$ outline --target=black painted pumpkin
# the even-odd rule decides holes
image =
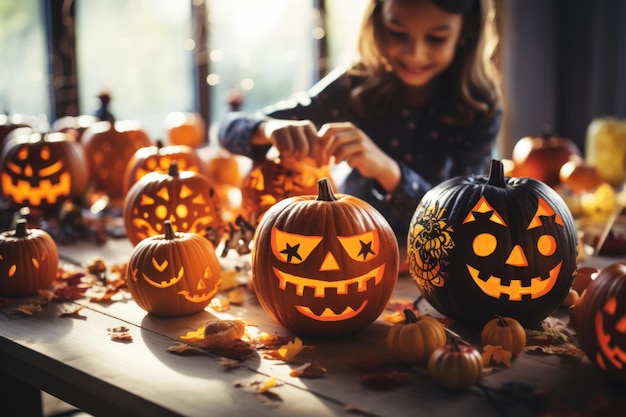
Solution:
[[[408,252],[411,275],[425,298],[440,312],[450,318],[466,324],[482,326],[496,314],[514,318],[527,328],[536,325],[557,309],[569,292],[577,266],[577,233],[571,213],[560,196],[543,182],[530,178],[505,177],[502,163],[494,159],[489,176],[462,176],[447,180],[430,190],[420,202],[411,220],[408,236]]]
[[[357,331],[371,324],[384,310],[397,282],[399,263],[398,243],[392,228],[379,212],[365,201],[346,194],[334,194],[327,178],[318,180],[318,195],[303,195],[286,198],[270,207],[261,220],[253,237],[252,262],[252,277],[257,296],[265,312],[285,327],[295,333],[325,337],[337,336]]]
[[[581,348],[586,353],[587,357],[610,377],[620,381],[626,382],[626,261],[621,261],[607,266],[600,271],[594,280],[590,283],[575,310],[578,336]]]

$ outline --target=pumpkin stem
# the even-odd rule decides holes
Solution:
[[[179,169],[178,164],[176,160],[172,160],[174,161],[171,161],[169,169],[169,175],[173,177],[178,177],[179,175]]]
[[[173,223],[169,220],[165,220],[164,223],[164,229],[165,239],[170,240],[172,240],[176,238],[175,233],[172,224]]]
[[[405,321],[406,324],[412,323],[416,323],[418,320],[413,310],[409,309],[404,309]]]
[[[160,149],[164,147],[164,143],[162,139],[157,139],[156,142],[157,149]]]
[[[495,159],[492,159],[488,180],[487,184],[493,186],[502,188],[506,188],[506,184],[505,180],[503,163],[499,160]]]
[[[317,201],[336,201],[337,199],[333,191],[331,183],[327,177],[323,177],[317,181],[318,185],[318,194]]]
[[[508,327],[509,324],[505,321],[503,316],[497,314],[493,315],[498,319],[498,326],[503,327]]]
[[[27,223],[26,219],[22,218],[21,218],[17,220],[16,226],[15,237],[19,238],[23,238],[27,236],[27,230],[26,223]]]

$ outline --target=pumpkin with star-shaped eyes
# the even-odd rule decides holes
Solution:
[[[65,200],[82,196],[87,192],[89,172],[86,158],[83,149],[71,134],[58,132],[45,134],[35,132],[28,128],[24,128],[13,131],[17,134],[5,143],[0,159],[0,174],[3,196],[16,207],[28,206],[32,209],[41,208],[45,209],[59,207]]]
[[[59,260],[58,249],[55,242],[49,234],[43,230],[35,228],[27,228],[27,223],[25,219],[18,219],[16,229],[0,233],[0,295],[7,297],[15,297],[35,294],[39,289],[47,289],[56,278],[59,266]]]
[[[170,317],[181,316],[200,312],[206,308],[219,289],[221,281],[221,268],[213,245],[205,238],[195,233],[174,232],[171,221],[167,220],[164,223],[164,234],[152,236],[141,241],[133,249],[127,268],[127,284],[133,298],[141,308],[154,315]]]
[[[157,140],[155,145],[148,146],[139,148],[134,154],[126,166],[126,171],[124,177],[124,194],[126,194],[130,188],[138,179],[151,172],[168,172],[172,161],[177,161],[179,171],[192,171],[201,173],[208,176],[207,164],[202,159],[197,149],[184,145],[164,145],[161,140]]]
[[[334,194],[329,181],[324,177],[318,181],[318,193],[287,198],[270,207],[261,220],[255,232],[251,260],[253,285],[262,308],[276,321],[295,333],[324,337],[337,336],[357,331],[371,324],[383,311],[395,287],[399,268],[398,242],[390,225],[380,213],[365,201],[346,194]]]
[[[441,313],[450,318],[466,324],[482,326],[496,314],[514,318],[527,328],[536,325],[559,307],[569,292],[577,268],[578,240],[573,218],[564,201],[552,188],[537,180],[530,178],[504,177],[502,162],[493,159],[489,175],[463,176],[447,180],[428,191],[418,205],[410,223],[408,237],[408,255],[411,275],[425,298]]]
[[[241,188],[241,195],[242,199],[241,208],[243,214],[250,223],[256,224],[270,207],[277,202],[289,197],[301,195],[311,195],[317,193],[317,181],[325,176],[332,182],[328,177],[330,173],[327,167],[318,168],[309,164],[299,163],[290,159],[279,158],[265,160],[255,164],[243,178]]]
[[[133,245],[148,237],[163,233],[163,224],[164,220],[170,220],[175,231],[197,233],[211,241],[214,246],[218,245],[224,234],[224,224],[221,214],[220,201],[207,177],[197,172],[191,171],[179,171],[177,161],[172,161],[168,172],[152,172],[141,177],[129,190],[124,201],[122,214],[127,237]]]
[[[603,268],[589,285],[575,308],[577,334],[581,348],[586,354],[588,358],[610,377],[619,381],[626,382],[626,262],[620,261],[609,265]]]

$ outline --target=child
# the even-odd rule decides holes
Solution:
[[[263,158],[272,145],[284,157],[322,164],[345,161],[352,169],[338,191],[353,195],[370,203],[384,215],[396,233],[404,256],[409,222],[420,199],[431,187],[453,176],[486,173],[492,156],[492,149],[500,126],[501,102],[497,73],[490,59],[497,41],[494,25],[494,8],[491,0],[372,0],[366,9],[358,44],[359,60],[349,68],[333,71],[312,88],[302,100],[281,102],[256,114],[230,113],[222,122],[218,136],[221,145],[229,150],[256,159]]]

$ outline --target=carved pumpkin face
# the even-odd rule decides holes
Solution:
[[[151,236],[163,233],[163,224],[164,220],[170,220],[175,231],[194,232],[209,239],[216,247],[223,236],[224,229],[219,200],[208,179],[203,175],[190,171],[178,171],[177,164],[173,163],[168,173],[162,173],[156,172],[145,175],[132,186],[125,198],[123,209],[123,215],[127,237],[135,245],[141,240]]]
[[[128,265],[128,287],[138,305],[150,313],[161,316],[180,316],[200,312],[208,305],[219,289],[221,281],[221,269],[213,245],[207,240],[196,234],[188,233],[174,233],[171,222],[166,221],[164,225],[164,234],[145,239],[135,246]]]
[[[310,196],[291,197],[280,202],[270,208],[259,224],[255,234],[252,257],[252,275],[257,296],[266,312],[284,326],[294,332],[318,336],[334,336],[359,330],[374,321],[383,310],[394,288],[398,272],[398,246],[394,233],[384,218],[374,209],[362,200],[346,195],[334,196],[328,182],[323,178],[320,187],[320,197]]]
[[[626,382],[626,304],[622,301],[626,300],[626,263],[619,262],[603,268],[588,286],[576,309],[577,332],[581,347],[591,361],[612,378]]]
[[[303,195],[313,195],[317,193],[317,180],[329,176],[329,171],[325,168],[319,169],[302,164],[298,166],[283,163],[280,159],[268,159],[254,165],[244,178],[241,186],[242,202],[242,210],[249,221],[256,224],[267,210],[275,203],[289,197]]]
[[[500,174],[501,164],[495,164],[489,177],[468,177],[449,180],[432,189],[421,201],[411,221],[408,240],[408,249],[411,274],[422,293],[442,314],[461,322],[483,326],[495,314],[512,317],[527,325],[537,324],[557,308],[567,295],[575,273],[577,257],[577,238],[573,220],[567,207],[557,194],[543,183],[529,178],[505,178]]]
[[[46,232],[40,229],[26,229],[26,220],[19,219],[15,231],[5,231],[0,234],[0,295],[10,297],[24,296],[34,294],[40,289],[47,289],[55,279],[58,271],[59,259],[57,246],[51,236]]]
[[[16,206],[23,206],[27,205],[32,208],[57,206],[70,197],[77,197],[85,192],[88,184],[87,162],[81,145],[75,141],[71,135],[62,133],[52,133],[45,135],[31,132],[18,136],[7,142],[0,158],[0,174],[3,195]]]

